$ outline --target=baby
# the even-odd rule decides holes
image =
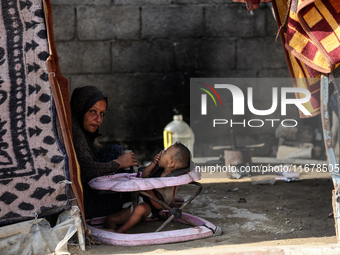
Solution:
[[[146,167],[142,173],[142,178],[164,177],[169,176],[174,176],[179,175],[174,172],[182,174],[187,172],[190,170],[191,154],[187,147],[182,144],[177,142],[164,151],[163,150],[155,156],[153,161],[150,165]],[[137,224],[139,221],[143,219],[157,216],[162,207],[154,201],[145,196],[140,196],[138,204],[134,209],[132,205],[131,206],[111,215],[107,216],[104,226],[107,228],[115,230],[118,233],[123,233],[127,231]],[[175,187],[167,187],[160,189],[155,189],[149,192],[150,193],[169,205],[173,202],[176,192],[174,192]],[[117,225],[121,225],[119,229]]]

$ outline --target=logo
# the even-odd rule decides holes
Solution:
[[[303,104],[310,101],[311,93],[307,89],[292,87],[280,87],[281,103],[281,116],[287,115],[287,105],[295,105],[304,115],[312,115]],[[214,84],[214,88],[207,84],[200,82],[196,82],[205,86],[215,94],[222,106],[223,106],[221,98],[216,89],[221,89],[226,90],[232,94],[232,111],[233,115],[245,115],[245,96],[242,90],[237,86],[230,84]],[[253,114],[259,116],[264,116],[272,114],[277,110],[279,102],[278,89],[277,87],[271,87],[271,93],[272,103],[270,109],[260,110],[255,108],[253,102],[253,87],[247,87],[247,106],[249,111]],[[207,89],[200,87],[201,90],[208,94],[205,94],[201,94],[201,115],[207,115],[207,95],[211,97],[217,107],[217,103],[213,94]],[[264,125],[264,121],[260,119],[252,119],[247,122],[249,127],[261,127]],[[233,124],[233,120],[219,119],[214,119],[213,124],[213,128],[217,125],[230,123],[231,127]],[[291,94],[297,94],[297,93],[306,95],[301,98],[288,98],[293,96]],[[280,123],[284,126],[289,126],[284,124],[287,121],[294,122],[297,126],[297,121],[292,119],[284,120]],[[275,121],[281,121],[278,119],[266,119],[265,121],[271,122],[273,127]],[[234,122],[234,124],[243,124],[244,128],[246,125],[246,119],[242,122]],[[259,123],[256,125],[253,123]]]
[[[207,113],[207,95],[205,94],[201,94],[201,113],[202,115],[206,115]],[[206,86],[208,88],[216,95],[222,107],[222,102],[220,97],[216,90],[214,88],[207,84],[200,82],[196,82]],[[217,105],[216,101],[214,97],[211,93],[211,92],[206,89],[200,87],[199,89],[205,91],[213,100],[216,107]]]

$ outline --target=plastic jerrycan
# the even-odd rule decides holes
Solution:
[[[180,142],[187,147],[190,151],[193,156],[194,135],[193,132],[190,127],[187,123],[183,121],[183,117],[179,114],[180,115],[174,115],[173,117],[173,121],[172,121],[166,125],[163,132],[164,144],[164,149],[166,149],[176,142]]]

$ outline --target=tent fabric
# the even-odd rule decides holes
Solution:
[[[297,1],[291,0],[290,6],[288,0],[273,0],[272,2],[277,24],[280,29],[279,32],[285,55],[289,71],[292,78],[293,85],[294,87],[303,88],[309,90],[311,94],[311,98],[310,101],[304,104],[305,108],[312,114],[310,115],[306,115],[299,110],[300,118],[306,118],[316,116],[320,114],[320,80],[321,74],[311,76],[310,67],[307,62],[303,62],[302,59],[298,58],[289,51],[285,46],[287,43],[287,36],[288,38],[287,31],[288,31],[287,26],[291,21],[291,15],[295,15],[289,9],[289,7],[297,5]],[[302,98],[305,96],[304,94],[296,93],[296,98]]]
[[[287,33],[285,46],[290,53],[311,68],[307,69],[309,76],[314,77],[320,73],[331,73],[340,62],[340,29],[339,25],[340,21],[340,2],[337,0],[306,0],[304,1],[292,0],[287,26]]]
[[[85,220],[84,208],[83,189],[81,179],[80,169],[75,151],[73,146],[72,131],[71,114],[68,81],[61,73],[59,66],[58,56],[55,43],[53,29],[53,25],[52,8],[50,0],[43,0],[44,12],[47,31],[47,36],[50,55],[47,60],[47,66],[50,84],[56,106],[56,110],[61,128],[61,135],[63,139],[65,150],[68,156],[68,167],[72,194],[76,199],[77,206],[79,206],[82,219]]]
[[[278,27],[283,27],[280,31],[280,36],[284,49],[288,66],[293,82],[294,87],[304,88],[309,90],[311,94],[310,102],[303,104],[312,115],[306,116],[300,110],[300,117],[305,118],[312,117],[320,114],[320,83],[321,73],[330,73],[340,64],[340,13],[340,4],[338,0],[289,0],[272,0],[273,6],[276,16]],[[297,92],[296,96],[298,99],[305,96]]]
[[[1,1],[0,30],[4,32],[0,39],[0,45],[2,54],[1,67],[1,100],[0,104],[1,118],[1,140],[0,153],[1,157],[0,174],[1,183],[0,188],[0,221],[2,225],[23,218],[33,218],[37,215],[42,215],[55,212],[68,207],[68,202],[67,182],[62,182],[68,179],[67,155],[59,143],[55,130],[56,113],[51,90],[49,85],[46,61],[49,55],[49,51],[46,38],[46,29],[41,1]]]
[[[0,119],[0,225],[3,225],[56,213],[70,208],[74,194],[82,209],[82,189],[79,181],[79,170],[72,144],[72,137],[71,132],[66,125],[70,125],[68,85],[67,81],[60,73],[53,36],[52,11],[50,2],[39,0],[12,0],[0,2],[0,29],[1,33],[0,42],[0,109],[2,113]],[[60,124],[62,136],[57,133],[57,124]]]
[[[300,118],[309,118],[320,114],[320,78],[322,73],[330,73],[340,64],[340,2],[337,0],[272,0],[273,9],[275,14],[276,20],[288,67],[290,74],[293,79],[293,86],[306,89],[310,91],[311,97],[310,101],[304,104],[305,107],[312,115],[306,115],[299,110]],[[247,3],[259,0],[233,0],[233,1]],[[306,96],[302,93],[296,93],[296,98],[302,98]]]

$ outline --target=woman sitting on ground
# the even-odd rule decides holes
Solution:
[[[129,199],[128,194],[113,193],[103,194],[101,192],[90,189],[87,183],[92,179],[99,176],[113,174],[119,171],[138,165],[134,153],[125,153],[122,147],[115,145],[100,150],[94,145],[95,138],[99,136],[99,127],[102,122],[107,109],[108,99],[102,91],[93,86],[83,86],[75,89],[72,94],[71,99],[72,124],[73,142],[78,161],[80,166],[81,174],[81,179],[84,190],[84,205],[86,218],[98,217],[112,213],[121,209],[121,205]],[[116,201],[113,203],[107,203],[107,201]]]

